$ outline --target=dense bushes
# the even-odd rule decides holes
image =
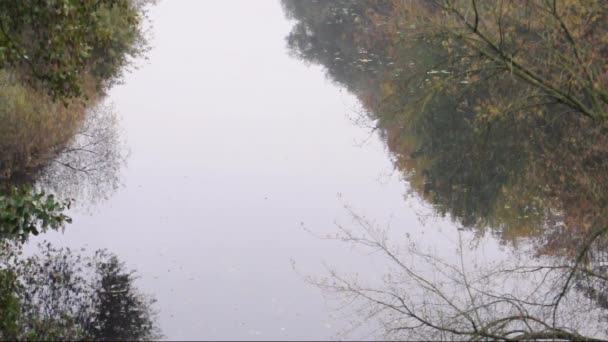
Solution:
[[[115,166],[107,164],[121,158],[110,146],[116,142],[115,117],[100,104],[110,87],[120,81],[123,73],[133,59],[147,50],[143,26],[146,0],[63,0],[45,1],[0,1],[0,340],[49,340],[104,339],[136,340],[157,338],[151,299],[138,293],[132,284],[133,276],[116,257],[102,251],[89,258],[72,254],[70,250],[54,249],[48,244],[38,256],[23,257],[20,246],[32,234],[36,235],[48,229],[60,229],[71,220],[65,213],[71,202],[46,193],[38,181],[41,176],[62,173],[45,171],[53,164],[98,178],[105,172],[115,171]],[[61,194],[61,189],[50,189]],[[79,152],[90,154],[85,158]],[[93,163],[98,169],[90,169]]]
[[[0,2],[0,192],[12,197],[23,196],[20,200],[27,201],[30,194],[12,188],[34,183],[44,170],[69,146],[77,140],[76,136],[86,125],[88,115],[98,104],[112,85],[119,82],[124,71],[135,57],[141,56],[147,47],[144,33],[145,5],[151,1],[129,0],[77,1],[60,0],[56,1],[34,1]],[[63,166],[79,171],[83,169],[64,162]],[[37,207],[34,201],[30,205],[44,213],[44,207]]]

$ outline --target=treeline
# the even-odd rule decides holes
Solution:
[[[464,258],[469,248],[460,232],[456,250],[460,257],[445,258],[421,247],[417,241],[379,226],[352,212],[352,224],[339,226],[335,239],[369,250],[370,254],[385,258],[387,272],[376,282],[330,269],[326,277],[307,279],[337,303],[347,303],[345,317],[361,317],[354,327],[378,319],[372,329],[388,340],[584,340],[605,339],[608,278],[606,260],[608,221],[608,130],[608,1],[535,0],[525,1],[427,0],[308,1],[282,0],[286,16],[295,22],[286,42],[293,55],[308,63],[324,65],[328,78],[349,90],[358,98],[392,154],[396,170],[400,170],[412,195],[426,201],[438,214],[452,218],[458,227],[481,235],[489,232],[510,245],[524,239],[526,249],[542,256],[529,259],[515,254],[504,262],[488,261],[484,252],[477,261]]]
[[[146,8],[152,0],[65,0],[43,1],[0,1],[0,340],[147,340],[160,338],[153,307],[153,299],[140,293],[133,284],[135,277],[116,256],[101,250],[93,256],[80,255],[67,249],[56,249],[49,245],[43,245],[35,256],[23,256],[22,245],[32,234],[37,235],[49,229],[59,230],[72,221],[66,213],[72,202],[70,198],[58,198],[57,194],[70,194],[87,190],[74,189],[74,183],[85,177],[90,178],[95,186],[103,187],[106,180],[114,187],[117,168],[122,161],[114,111],[101,103],[109,89],[121,81],[124,73],[148,48],[145,32]]]
[[[606,126],[608,114],[608,67],[605,63],[608,52],[608,3],[601,1],[525,1],[482,2],[457,0],[413,1],[302,1],[282,0],[286,16],[296,21],[286,41],[292,54],[307,62],[323,65],[329,78],[345,87],[358,97],[393,154],[396,167],[402,171],[413,193],[429,202],[441,214],[448,215],[464,226],[483,232],[489,229],[507,242],[524,237],[541,239],[541,252],[576,251],[589,232],[606,229],[608,146]]]
[[[157,313],[153,307],[154,299],[140,292],[134,285],[136,277],[116,256],[104,250],[100,250],[89,256],[74,252],[68,248],[57,248],[48,243],[40,244],[38,254],[27,257],[20,256],[20,246],[3,240],[0,245],[0,319],[0,340],[37,341],[62,340],[100,340],[127,341],[156,340],[162,337],[157,322]]]
[[[113,166],[107,163],[120,158],[107,142],[117,138],[107,132],[114,120],[112,111],[99,111],[98,106],[108,90],[121,79],[124,72],[135,58],[142,56],[147,49],[144,29],[145,7],[150,1],[134,0],[79,1],[35,1],[1,2],[0,7],[0,122],[0,232],[2,236],[17,235],[22,238],[41,229],[53,228],[66,222],[57,212],[68,206],[68,201],[60,201],[39,191],[31,190],[32,186],[50,165],[56,163],[75,172],[90,173],[103,169],[112,170]],[[59,158],[76,151],[69,145],[83,141],[83,135],[89,139],[84,148],[77,148],[85,158],[71,158],[72,162]],[[93,111],[106,116],[101,120],[86,121]],[[96,170],[88,169],[86,165],[98,165]],[[102,127],[91,127],[92,122]],[[103,136],[94,134],[105,131]],[[106,151],[99,150],[102,145]]]
[[[139,1],[121,0],[109,1],[3,2],[0,6],[0,95],[1,99],[0,118],[3,124],[0,128],[0,179],[17,180],[29,180],[47,164],[71,139],[84,122],[86,112],[94,106],[112,85],[118,82],[130,61],[146,52],[146,43],[142,26],[145,2]]]

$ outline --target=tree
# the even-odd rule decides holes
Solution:
[[[417,241],[398,239],[390,231],[380,228],[352,211],[353,227],[339,226],[339,233],[330,238],[360,247],[383,258],[387,263],[387,271],[380,281],[363,281],[359,277],[341,273],[330,268],[327,277],[307,276],[307,281],[321,289],[329,299],[337,301],[340,309],[355,315],[359,325],[371,324],[387,340],[599,340],[606,339],[605,321],[607,310],[603,297],[596,290],[608,285],[608,276],[602,263],[605,259],[587,259],[605,245],[606,228],[594,231],[581,246],[575,260],[557,257],[533,260],[526,258],[492,262],[476,260],[474,253],[468,253],[463,233],[458,233],[457,258],[443,259],[419,247]]]
[[[102,249],[89,256],[75,253],[68,248],[56,248],[48,243],[39,245],[39,253],[29,257],[23,257],[19,243],[3,242],[0,251],[1,279],[0,300],[9,303],[7,314],[0,322],[6,329],[0,330],[0,335],[19,340],[144,340],[157,339],[161,337],[156,321],[156,312],[153,307],[155,301],[152,297],[142,294],[133,283],[135,279],[134,272],[127,271],[123,263],[114,255]]]
[[[87,333],[97,340],[122,340],[126,341],[145,340],[158,337],[158,332],[154,320],[154,313],[149,309],[155,300],[142,295],[133,287],[134,275],[124,270],[124,265],[115,256],[111,256],[97,266],[97,272],[101,275],[100,286],[95,293],[99,300],[95,308],[94,327]]]
[[[153,1],[140,0],[28,1],[0,3],[0,103],[0,172],[0,194],[33,209],[25,213],[30,216],[19,219],[13,216],[22,212],[4,213],[0,210],[0,216],[11,219],[0,223],[4,230],[19,231],[20,238],[29,232],[40,231],[26,223],[27,229],[11,226],[15,220],[26,222],[42,222],[44,231],[50,218],[66,218],[55,214],[66,207],[48,195],[43,200],[54,206],[39,206],[41,191],[34,192],[32,185],[43,175],[58,174],[58,170],[48,170],[49,165],[60,164],[96,176],[94,183],[99,183],[103,177],[114,182],[110,187],[116,187],[115,171],[124,158],[111,144],[117,142],[116,132],[109,129],[113,124],[113,115],[106,115],[107,123],[102,123],[99,112],[90,110],[97,106],[109,88],[121,79],[122,74],[134,58],[141,56],[147,49],[143,25],[146,14],[146,5]],[[87,141],[80,134],[94,125],[96,135]],[[86,149],[89,164],[78,164]],[[25,186],[30,186],[14,191],[10,189]]]
[[[3,2],[0,6],[0,47],[0,66],[18,69],[25,80],[31,83],[37,81],[56,98],[78,97],[83,95],[84,76],[89,73],[100,88],[112,84],[128,61],[129,56],[136,56],[144,50],[145,41],[141,32],[142,10],[146,2],[127,0],[79,1],[62,0],[49,2],[28,1],[12,2]]]
[[[92,202],[101,199],[105,199],[120,186],[119,170],[127,161],[128,152],[121,135],[116,110],[111,106],[103,103],[96,105],[88,111],[84,124],[74,133],[70,141],[64,148],[60,149],[46,167],[33,175],[40,186],[64,198],[72,198],[85,199]]]
[[[4,270],[0,270],[0,306],[2,309],[0,312],[0,340],[16,340],[19,335],[18,327],[19,305],[18,299],[15,293],[15,276],[12,272]]]
[[[396,168],[401,170],[413,193],[427,201],[443,215],[451,216],[455,221],[483,232],[489,228],[507,241],[513,241],[520,237],[537,237],[548,247],[562,240],[559,234],[574,233],[582,238],[591,229],[607,224],[601,214],[605,205],[608,181],[605,175],[608,147],[606,129],[601,117],[605,67],[603,61],[607,52],[599,40],[606,33],[605,21],[600,20],[607,12],[603,3],[593,2],[588,8],[577,2],[530,1],[523,3],[503,0],[498,7],[487,1],[371,1],[358,3],[357,20],[334,19],[328,16],[321,20],[308,17],[329,6],[339,13],[341,5],[350,11],[350,2],[307,3],[307,7],[320,8],[296,11],[288,1],[284,5],[288,14],[298,21],[288,39],[288,45],[296,55],[310,62],[323,64],[331,78],[344,85],[358,97],[393,156]],[[335,64],[308,51],[322,51],[336,39],[344,52],[362,50],[376,58],[375,70],[360,69],[357,80],[340,77]],[[340,63],[354,66],[364,64],[356,53],[342,54]],[[542,86],[525,76],[525,70],[543,77]],[[520,62],[521,70],[516,72],[511,62]],[[593,82],[582,72],[583,68],[590,71]],[[338,31],[329,35],[327,25]],[[555,234],[548,240],[547,230]],[[293,39],[304,44],[290,44]],[[550,83],[555,90],[545,89]],[[568,229],[560,229],[562,221]],[[560,98],[565,93],[570,99]]]
[[[456,75],[450,79],[493,84],[487,80],[474,78],[478,73],[491,69],[495,70],[495,78],[513,77],[521,88],[526,89],[528,95],[513,104],[503,104],[507,108],[499,108],[499,112],[517,108],[542,107],[548,103],[561,105],[564,111],[589,117],[603,122],[607,117],[608,94],[607,90],[608,84],[606,64],[601,61],[607,52],[604,43],[608,37],[607,23],[608,8],[603,0],[583,4],[577,1],[530,1],[522,4],[510,1],[501,2],[498,6],[494,4],[462,0],[440,0],[422,9],[425,20],[432,28],[430,33],[425,33],[422,28],[422,34],[431,34],[440,39],[448,54],[454,53],[446,64]],[[500,94],[493,94],[497,100],[493,104],[502,103]],[[510,94],[501,96],[511,98]],[[482,106],[486,111],[491,108]]]
[[[396,168],[402,172],[413,195],[430,203],[439,215],[451,217],[461,230],[473,229],[476,240],[487,230],[508,242],[531,241],[525,251],[534,257],[487,265],[441,259],[400,238],[390,242],[391,235],[354,214],[355,230],[342,227],[337,239],[372,249],[375,255],[382,254],[391,265],[381,285],[365,283],[331,270],[328,277],[308,279],[361,315],[361,319],[378,318],[386,339],[605,339],[605,298],[600,292],[606,286],[605,259],[608,149],[606,122],[606,46],[608,9],[603,1],[511,1],[439,0],[435,1],[360,1],[353,19],[341,18],[341,7],[349,14],[354,5],[348,2],[310,2],[300,7],[284,0],[286,14],[296,22],[287,42],[293,54],[307,62],[323,64],[329,76],[357,96],[392,154]],[[347,76],[328,53],[332,45],[341,52],[339,63],[353,68]],[[364,59],[355,51],[366,51]],[[459,254],[467,252],[460,245]]]

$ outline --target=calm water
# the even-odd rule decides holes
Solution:
[[[157,297],[161,329],[168,339],[330,339],[345,322],[332,317],[318,289],[304,283],[302,275],[293,270],[291,259],[303,273],[324,272],[323,260],[348,267],[367,260],[338,243],[321,241],[305,231],[303,226],[320,233],[335,232],[335,220],[350,221],[343,204],[350,203],[381,222],[416,230],[421,226],[414,211],[420,204],[404,202],[405,186],[394,171],[385,147],[371,131],[352,124],[359,106],[353,97],[328,81],[320,67],[305,65],[287,55],[284,39],[291,27],[277,2],[219,2],[212,12],[202,1],[165,1],[152,8],[153,38],[149,61],[127,76],[124,85],[114,88],[108,100],[122,116],[122,124],[131,154],[121,174],[124,185],[110,199],[95,206],[90,214],[82,209],[73,213],[74,223],[62,234],[50,233],[41,238],[63,245],[95,249],[106,248],[115,253],[140,275],[139,287]]]
[[[416,171],[400,158],[399,148],[391,144],[391,127],[379,132],[369,128],[370,121],[360,120],[364,111],[358,97],[327,77],[323,67],[291,57],[285,41],[293,26],[278,1],[222,1],[213,3],[185,1],[164,1],[151,8],[152,40],[148,59],[126,77],[124,84],[113,88],[108,99],[122,118],[120,124],[130,155],[119,173],[123,185],[95,204],[77,198],[77,207],[70,212],[75,222],[62,233],[51,232],[33,239],[33,243],[46,240],[58,245],[91,250],[105,248],[114,253],[139,275],[136,286],[156,297],[160,328],[167,339],[322,339],[343,338],[366,339],[382,336],[379,326],[372,319],[359,326],[356,312],[336,309],[349,306],[308,282],[306,276],[323,277],[331,268],[346,273],[358,273],[361,280],[379,288],[395,270],[380,254],[322,237],[335,234],[341,227],[371,226],[390,229],[386,239],[398,243],[411,240],[419,251],[451,261],[459,260],[463,268],[479,264],[490,266],[503,262],[528,262],[533,259],[532,241],[508,236],[506,219],[471,223],[469,198],[450,197],[452,212],[460,221],[437,214],[447,212],[441,198],[416,194]],[[498,232],[486,233],[467,228],[474,225],[499,226]],[[415,263],[421,273],[440,278],[429,265]],[[499,150],[512,166],[520,159]],[[456,159],[466,158],[468,152],[449,152]],[[510,279],[500,286],[508,286],[517,281]],[[446,158],[444,170],[453,167]],[[510,208],[510,202],[500,206]]]

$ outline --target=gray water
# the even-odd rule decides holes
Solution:
[[[151,8],[152,40],[148,59],[125,77],[124,84],[114,88],[107,100],[122,117],[121,126],[130,155],[121,172],[122,186],[107,198],[91,206],[83,199],[71,213],[75,222],[62,233],[49,233],[32,241],[48,240],[57,245],[93,250],[105,248],[116,254],[139,275],[137,286],[156,297],[160,328],[167,339],[293,339],[372,338],[378,335],[373,326],[352,329],[355,319],[336,310],[342,304],[325,298],[320,289],[305,282],[306,275],[321,276],[330,268],[359,273],[373,284],[386,270],[386,264],[369,252],[320,237],[335,233],[338,225],[353,226],[353,216],[364,216],[379,227],[389,227],[397,237],[407,236],[437,255],[452,259],[457,253],[459,231],[450,219],[437,217],[432,208],[417,196],[409,195],[408,188],[380,137],[361,118],[362,109],[354,97],[327,79],[321,67],[303,63],[289,56],[284,40],[291,28],[278,1],[214,1],[163,1]],[[471,260],[504,260],[512,257],[511,251],[489,235],[477,240]]]
[[[322,233],[335,231],[335,220],[348,222],[348,214],[343,207],[347,202],[364,209],[364,213],[396,226],[421,226],[410,204],[404,201],[405,185],[401,182],[382,143],[369,129],[353,123],[359,112],[356,100],[326,79],[320,67],[305,65],[287,55],[284,38],[291,28],[277,1],[214,2],[213,6],[201,1],[164,1],[151,8],[152,46],[148,61],[138,63],[140,67],[127,75],[124,84],[113,89],[108,99],[122,118],[121,126],[131,155],[121,173],[123,186],[106,200],[86,209],[83,202],[72,214],[74,221],[63,233],[50,233],[41,238],[61,245],[111,250],[139,274],[138,286],[157,297],[161,328],[167,339],[329,339],[345,326],[345,319],[335,318],[318,290],[304,283],[301,273],[323,273],[323,260],[335,264],[364,266],[365,258],[339,244],[320,240],[302,228]]]

